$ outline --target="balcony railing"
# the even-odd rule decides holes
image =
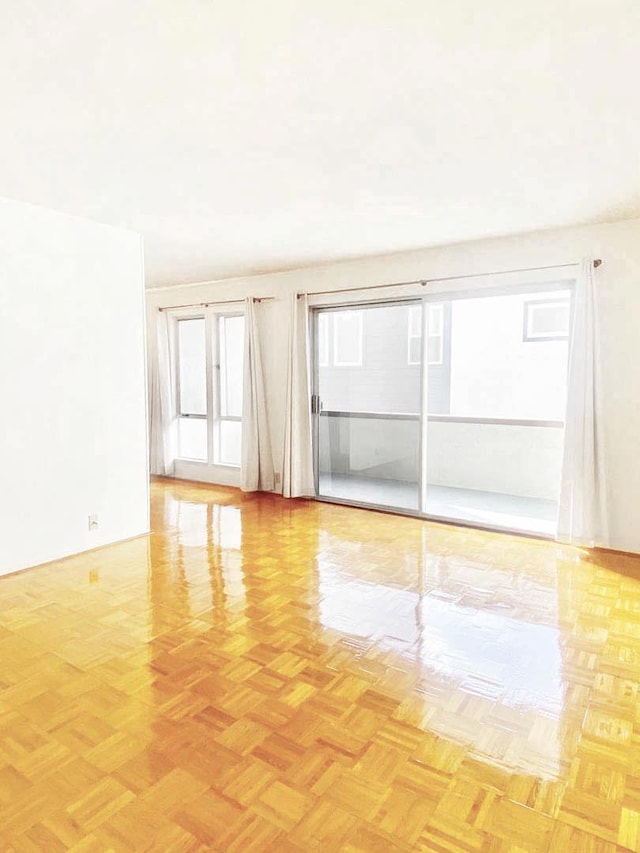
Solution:
[[[428,422],[488,424],[510,426],[538,427],[547,428],[564,428],[564,422],[559,420],[549,420],[475,417],[463,415],[441,414],[427,414]],[[372,419],[411,421],[419,421],[421,416],[417,413],[401,413],[357,411],[323,410],[319,413],[321,417]]]
[[[557,501],[563,450],[563,421],[553,420],[474,417],[468,416],[435,414],[429,415],[426,425],[427,484]],[[325,410],[320,412],[319,437],[319,473],[417,484],[420,479],[421,450],[420,417],[417,413]]]

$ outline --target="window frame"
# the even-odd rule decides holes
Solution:
[[[572,302],[571,297],[557,297],[548,299],[533,299],[525,300],[523,304],[523,342],[527,343],[532,342],[569,341],[571,318]],[[530,318],[533,309],[555,304],[567,305],[568,315],[568,326],[566,334],[540,334],[536,335],[530,333]]]
[[[208,348],[207,343],[207,323],[204,311],[196,311],[192,311],[176,313],[172,318],[174,349],[175,355],[174,359],[175,415],[177,432],[175,444],[176,448],[176,458],[179,459],[202,464],[207,462],[209,455],[208,422],[208,412],[210,407],[208,374],[206,364]],[[204,320],[205,357],[206,413],[191,413],[182,411],[181,388],[181,359],[180,336],[179,330],[181,321]],[[180,448],[181,420],[191,421],[195,420],[204,421],[207,425],[206,435],[207,449],[207,459],[181,455]]]
[[[245,316],[243,311],[219,311],[214,311],[214,326],[215,330],[212,345],[215,351],[214,378],[212,391],[214,416],[213,417],[213,432],[214,460],[217,456],[217,461],[212,461],[208,464],[223,465],[234,467],[240,467],[240,462],[236,463],[222,461],[221,453],[222,443],[222,435],[221,424],[227,422],[242,423],[242,415],[223,415],[222,374],[222,355],[223,335],[221,331],[221,321],[231,318],[240,317],[244,320]],[[243,325],[243,358],[244,356],[244,334],[246,330]],[[226,329],[225,328],[224,338],[226,342]],[[226,391],[226,379],[225,381],[225,393]]]
[[[205,357],[206,355],[206,319],[203,313],[190,315],[181,316],[175,317],[175,390],[176,416],[179,418],[206,419],[207,413],[183,412],[181,406],[181,380],[180,357],[180,341],[179,328],[181,322],[196,320],[204,320],[204,326],[203,332],[205,337]],[[206,364],[205,366],[205,383],[206,381]],[[206,403],[208,407],[208,399]]]
[[[171,312],[173,327],[173,377],[175,393],[174,406],[174,414],[178,431],[176,446],[176,459],[196,464],[239,469],[240,462],[221,461],[221,422],[242,422],[242,415],[222,415],[221,339],[220,320],[229,317],[246,317],[243,310],[229,310],[222,306],[208,306],[202,310],[184,309],[177,309]],[[204,319],[205,348],[206,414],[181,412],[179,322],[194,319]],[[207,424],[207,450],[206,459],[185,456],[180,453],[179,426],[181,419],[190,420],[205,420]]]

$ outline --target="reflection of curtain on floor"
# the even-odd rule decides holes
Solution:
[[[149,413],[150,433],[150,473],[167,477],[173,475],[176,446],[175,398],[171,351],[170,320],[166,312],[156,311],[156,323],[155,350],[150,353]]]
[[[310,381],[309,324],[309,309],[306,295],[299,298],[294,293],[292,297],[289,345],[283,475],[283,493],[285,497],[311,496],[315,494],[310,403],[311,392]]]
[[[593,262],[582,262],[575,289],[569,349],[569,361],[563,462],[557,538],[562,542],[590,547],[597,545],[606,546],[608,542],[607,508],[598,329]]]
[[[266,401],[266,395],[262,363],[259,315],[262,311],[261,305],[250,297],[246,299],[245,314],[245,333],[243,383],[242,436],[241,455],[241,490],[246,491],[271,491],[274,487],[274,470]]]

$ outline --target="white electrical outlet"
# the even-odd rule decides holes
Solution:
[[[89,530],[93,530],[99,528],[99,520],[97,514],[90,514],[88,518],[89,524]]]

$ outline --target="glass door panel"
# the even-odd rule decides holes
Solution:
[[[318,495],[331,500],[389,508],[484,527],[513,530],[551,536],[555,535],[562,461],[571,300],[571,283],[563,282],[514,289],[449,293],[412,302],[315,310],[316,470]]]
[[[420,512],[421,408],[421,303],[392,304],[317,310],[315,316],[316,391],[317,397],[316,440],[317,487],[319,496],[344,502],[379,506],[415,512]]]
[[[427,479],[423,512],[428,515],[483,526],[549,535],[555,534],[563,445],[563,426],[566,395],[570,301],[571,292],[547,286],[544,290],[450,297],[443,301],[430,300],[425,304],[428,311],[426,465]]]

